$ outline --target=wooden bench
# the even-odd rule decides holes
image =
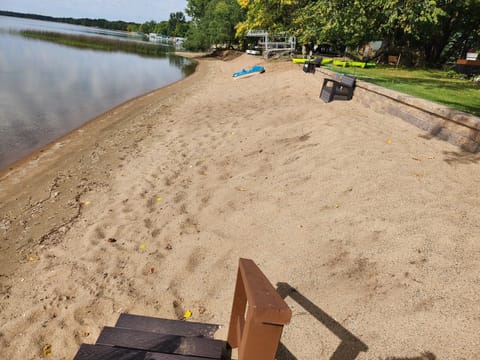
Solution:
[[[318,57],[313,60],[310,60],[305,62],[303,67],[303,71],[306,73],[310,73],[314,74],[315,73],[315,69],[316,67],[320,67],[323,59],[323,57]]]
[[[353,96],[353,89],[354,91],[356,77],[348,75],[343,75],[340,80],[330,79],[328,78],[324,79],[323,85],[320,93],[320,97],[323,101],[327,103],[333,100],[351,100]]]
[[[208,359],[227,360],[231,358],[231,348],[238,348],[238,360],[274,360],[283,328],[291,319],[291,311],[272,285],[253,261],[248,259],[240,259],[228,335],[228,342],[213,339],[219,325],[177,320],[172,320],[128,314],[121,314],[115,327],[104,327],[94,345],[82,344],[73,360],[90,360],[111,359],[134,360],[146,359],[153,360],[204,360]]]

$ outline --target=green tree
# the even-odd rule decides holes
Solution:
[[[229,47],[235,40],[235,33],[236,35],[235,27],[243,19],[243,12],[238,4],[235,0],[221,0],[217,1],[212,1],[207,9],[207,13],[210,19],[208,28],[209,42],[213,44],[227,44]]]
[[[193,49],[206,49],[215,44],[225,44],[230,47],[235,41],[235,28],[238,23],[244,19],[244,13],[240,7],[236,0],[189,0],[186,12],[192,17],[185,47]]]
[[[154,32],[154,30],[156,26],[156,22],[153,20],[146,22],[140,25],[140,31],[146,34]]]
[[[171,36],[183,37],[185,36],[188,29],[187,21],[183,12],[174,12],[176,13],[171,13],[168,22],[168,34]]]
[[[239,23],[237,27],[237,35],[241,37],[246,34],[247,31],[253,29],[264,29],[274,32],[291,31],[294,19],[295,19],[297,12],[307,5],[310,1],[302,0],[238,0],[239,5],[246,11],[246,16],[245,20]]]
[[[450,1],[437,1],[437,6],[441,9],[442,13],[439,17],[436,26],[426,31],[420,43],[424,51],[427,64],[436,65],[444,63],[464,55],[468,47],[472,47],[478,49],[480,45],[480,0],[452,0]]]
[[[130,23],[127,26],[127,31],[130,32],[135,32],[139,31],[140,26],[138,24]]]
[[[162,21],[156,25],[154,31],[155,33],[169,36],[169,22],[167,21]]]
[[[294,22],[294,31],[302,42],[310,41],[327,42],[337,45],[345,45],[353,47],[372,40],[383,40],[384,52],[393,51],[400,51],[417,64],[437,65],[451,55],[461,42],[472,36],[479,27],[480,7],[480,0],[326,0],[320,0],[307,2],[296,14]]]
[[[193,19],[197,21],[204,18],[206,13],[206,9],[211,0],[188,0],[186,9],[186,13]]]
[[[228,43],[233,41],[232,29],[236,29],[237,38],[242,38],[249,29],[265,29],[274,32],[286,31],[297,36],[300,43],[329,43],[340,48],[346,46],[353,48],[373,40],[382,40],[384,53],[401,53],[403,59],[417,65],[439,66],[461,55],[471,46],[477,51],[480,46],[480,0],[236,0],[188,0],[186,12],[191,18],[187,44],[194,48],[204,48],[216,43]]]

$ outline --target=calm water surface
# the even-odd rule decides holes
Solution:
[[[36,30],[94,34],[104,36],[126,36],[126,33],[87,28],[79,26],[0,16],[0,169],[83,124],[90,119],[115,106],[129,99],[181,79],[190,73],[193,65],[190,60],[171,55],[160,58],[148,58],[130,54],[77,49],[38,40],[27,39],[10,32],[9,29],[32,29]]]

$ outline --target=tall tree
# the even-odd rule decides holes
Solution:
[[[176,13],[171,13],[168,22],[168,35],[181,37],[185,36],[188,28],[187,22],[185,16],[182,12],[174,12]]]
[[[448,1],[437,1],[437,6],[442,10],[442,14],[439,18],[436,26],[428,30],[421,42],[425,55],[426,63],[436,65],[464,55],[468,47],[480,48],[480,0],[450,0]]]
[[[385,51],[401,51],[409,56],[416,63],[433,65],[445,61],[449,48],[451,53],[456,44],[472,34],[479,28],[480,6],[480,0],[323,0],[309,2],[298,12],[294,22],[296,33],[302,41],[312,41],[327,42],[355,47],[371,40],[383,40]]]
[[[239,5],[246,11],[246,19],[237,25],[237,36],[244,36],[248,30],[255,29],[264,29],[274,32],[291,31],[296,12],[306,5],[310,1],[302,0],[238,0]]]
[[[189,0],[187,4],[187,13],[192,17],[185,47],[193,49],[206,49],[215,44],[223,44],[230,46],[235,40],[235,26],[244,18],[244,14],[236,0]]]

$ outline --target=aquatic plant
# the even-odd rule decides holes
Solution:
[[[154,44],[146,42],[123,40],[97,36],[91,36],[52,32],[47,32],[31,30],[24,30],[19,32],[23,37],[42,40],[79,48],[85,48],[104,51],[117,51],[140,54],[146,56],[162,56],[169,52],[173,52],[175,47],[159,44]]]

